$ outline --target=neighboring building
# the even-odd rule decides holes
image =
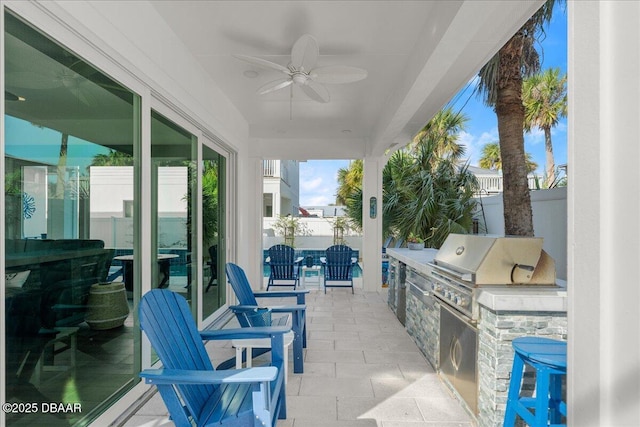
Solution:
[[[299,213],[299,161],[293,160],[263,160],[263,217],[268,218],[275,218],[288,215],[297,216]]]
[[[498,194],[503,192],[503,182],[502,171],[500,170],[485,169],[477,166],[468,166],[468,171],[475,175],[479,183],[479,189],[478,194],[482,195],[493,194]],[[537,182],[540,178],[534,174],[528,174],[528,184],[530,189],[539,189]]]

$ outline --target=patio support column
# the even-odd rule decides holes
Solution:
[[[263,179],[262,159],[254,157],[238,156],[238,164],[237,185],[238,209],[237,214],[232,212],[229,218],[237,215],[237,223],[235,239],[229,241],[228,246],[232,247],[237,258],[237,264],[243,268],[253,288],[257,290],[262,288],[263,279],[262,272],[262,257]]]
[[[622,2],[602,1],[568,2],[569,18],[569,88],[568,247],[569,324],[568,383],[568,398],[569,424],[575,426],[640,426],[640,286],[637,272],[640,254],[640,2]]]
[[[365,157],[363,164],[363,234],[361,254],[363,269],[363,287],[365,291],[377,291],[381,289],[382,279],[381,263],[382,235],[382,172],[387,160],[385,156],[379,157]],[[375,218],[371,218],[370,211],[371,207],[370,204],[372,196],[377,200],[377,210]]]

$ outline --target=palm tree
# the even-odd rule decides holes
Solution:
[[[479,161],[479,166],[486,169],[497,170],[502,170],[502,161],[500,153],[500,146],[498,142],[486,143],[482,150],[482,155]],[[532,155],[529,153],[525,153],[525,159],[528,173],[534,172],[538,168],[538,164],[533,159]]]
[[[92,161],[91,166],[133,166],[134,160],[133,156],[125,152],[109,149],[109,152],[106,154],[98,154],[93,157]]]
[[[362,185],[363,169],[363,161],[360,159],[356,159],[349,164],[348,168],[340,168],[338,171],[337,182],[338,180],[338,188],[336,196],[336,203],[339,205],[346,205],[351,195]]]
[[[433,159],[446,159],[458,160],[465,152],[465,147],[458,143],[460,132],[468,121],[468,117],[460,112],[454,113],[452,106],[441,110],[429,121],[413,139],[412,144],[412,149],[416,150],[418,145],[433,141],[432,145],[435,152]]]
[[[498,142],[492,142],[484,145],[482,149],[481,157],[479,160],[479,166],[485,169],[496,170],[502,170],[502,162],[500,152],[500,147]]]
[[[539,56],[534,46],[537,38],[544,30],[543,26],[550,21],[555,0],[547,0],[542,6],[507,42],[498,52],[479,72],[478,94],[482,95],[486,104],[493,107],[497,115],[498,129],[502,159],[504,186],[503,198],[505,229],[505,234],[529,236],[534,235],[530,194],[529,193],[523,131],[524,119],[524,106],[522,100],[522,88],[523,76],[527,77],[539,72]]]
[[[404,237],[413,234],[422,237],[429,247],[439,247],[450,232],[469,232],[472,220],[471,214],[474,204],[472,197],[474,188],[477,184],[475,177],[467,171],[466,166],[460,167],[459,158],[464,155],[465,147],[457,143],[459,131],[463,128],[466,118],[462,115],[453,113],[449,110],[444,110],[431,120],[409,146],[393,153],[383,170],[383,233],[385,237],[392,234]],[[362,226],[362,187],[360,174],[359,181],[347,199],[347,214],[356,225]],[[341,176],[347,176],[345,171]]]
[[[474,192],[477,188],[477,178],[468,171],[466,166],[460,167],[456,161],[448,158],[438,158],[438,151],[434,140],[427,140],[427,142],[418,146],[417,150],[413,150],[411,157],[412,162],[401,172],[404,182],[394,187],[395,195],[389,192],[388,198],[394,200],[393,213],[394,226],[400,236],[406,237],[412,234],[423,239],[428,247],[439,248],[449,233],[468,233],[472,225],[472,215],[475,205],[473,198]]]
[[[561,118],[566,117],[567,111],[567,93],[566,89],[567,75],[560,76],[560,68],[551,68],[540,74],[536,74],[524,80],[522,93],[525,110],[525,130],[529,133],[534,126],[544,130],[546,161],[546,186],[549,187],[555,180],[555,167],[551,134],[551,128],[555,127]]]

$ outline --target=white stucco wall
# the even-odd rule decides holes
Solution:
[[[544,238],[543,249],[555,260],[557,278],[567,280],[567,187],[555,188],[557,189],[531,191],[531,198],[533,214],[534,230],[535,236]],[[486,233],[504,235],[503,195],[502,194],[478,199],[478,207],[474,216],[480,220],[480,228],[483,229],[486,219]]]
[[[640,426],[640,290],[636,270],[640,262],[640,142],[640,1],[569,1],[568,137],[568,179],[570,184],[568,195],[568,287],[569,297],[568,398],[569,424],[573,426]]]

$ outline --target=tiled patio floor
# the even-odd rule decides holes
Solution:
[[[347,289],[332,289],[326,295],[320,291],[312,291],[307,297],[308,346],[305,357],[304,374],[293,374],[291,361],[287,389],[288,419],[277,422],[279,427],[434,427],[473,426],[472,420],[440,380],[386,304],[386,293],[365,293],[358,289],[354,295]],[[173,424],[167,420],[167,411],[157,393],[126,425],[148,427]],[[227,342],[210,348],[215,363],[233,356],[234,352]]]

